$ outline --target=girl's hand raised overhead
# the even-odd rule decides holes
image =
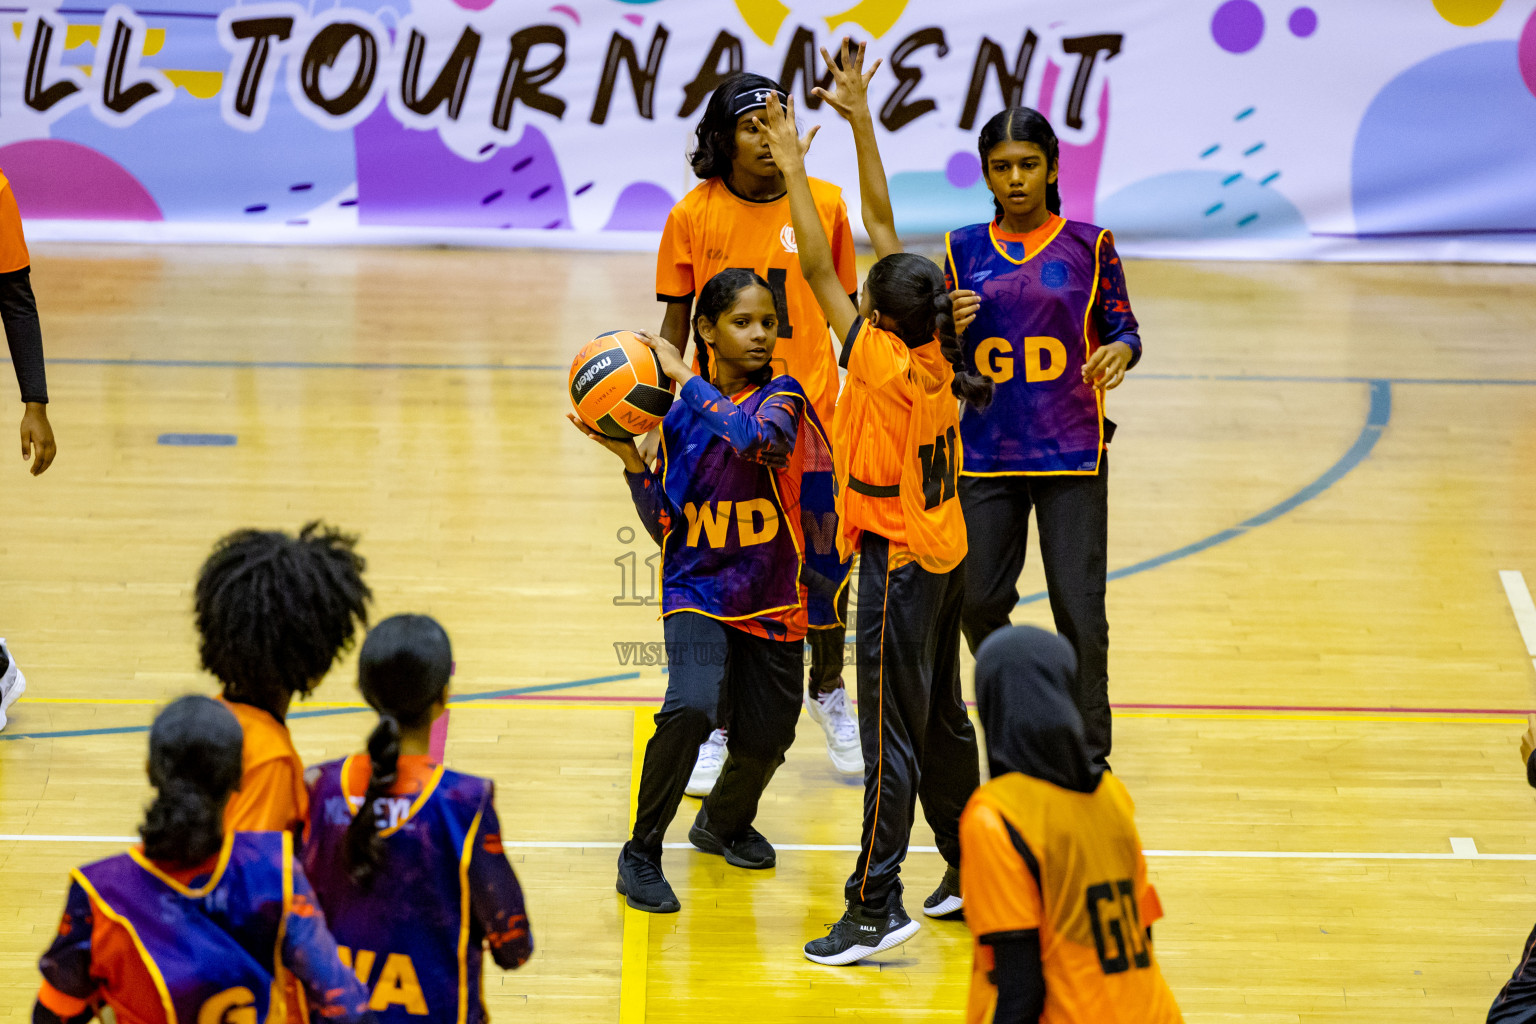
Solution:
[[[820,127],[814,125],[804,137],[799,136],[796,125],[794,98],[790,96],[787,109],[780,102],[776,94],[769,93],[763,117],[753,116],[753,122],[766,136],[774,162],[782,173],[803,169],[803,159]]]
[[[840,59],[835,62],[824,47],[820,52],[830,71],[836,89],[831,92],[817,86],[812,93],[827,103],[848,122],[869,117],[867,90],[869,83],[882,62],[878,58],[866,73],[863,69],[866,47],[864,41],[858,44],[857,50],[853,52],[851,39],[844,37],[841,48]]]

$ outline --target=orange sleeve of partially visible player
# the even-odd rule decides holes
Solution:
[[[0,273],[10,273],[30,266],[30,258],[25,240],[19,211],[14,194],[7,179],[0,172]]]
[[[910,361],[910,356],[904,343],[892,333],[876,328],[860,316],[852,325],[850,338],[844,340],[840,363],[849,373],[850,377],[869,389],[878,389],[906,369]]]
[[[666,302],[690,301],[696,290],[690,219],[681,202],[673,207],[666,220],[657,254],[656,285],[656,300]]]
[[[1039,929],[1042,915],[1041,897],[1037,882],[1015,846],[1004,819],[996,809],[986,803],[973,800],[962,815],[960,823],[961,862],[961,882],[967,925],[978,940],[993,935]]]
[[[287,757],[277,757],[253,765],[242,777],[240,790],[231,795],[225,811],[225,831],[291,831],[297,826],[302,827],[308,816],[308,792],[304,785],[302,766]]]
[[[844,291],[852,295],[856,293],[858,287],[856,259],[853,234],[846,206],[840,199],[835,208],[832,230],[829,234],[829,239],[832,250],[834,266]]]

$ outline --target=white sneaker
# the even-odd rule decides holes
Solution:
[[[8,721],[6,713],[10,706],[26,691],[26,681],[5,643],[4,638],[0,638],[0,651],[4,651],[8,663],[4,673],[0,675],[0,730],[4,729]]]
[[[685,789],[685,795],[701,798],[708,795],[713,788],[721,772],[726,754],[727,733],[717,728],[699,748],[697,760]]]
[[[861,776],[865,770],[857,722],[849,705],[845,688],[840,687],[814,699],[807,693],[803,699],[809,716],[823,729],[826,737],[828,756],[837,771],[845,776]]]

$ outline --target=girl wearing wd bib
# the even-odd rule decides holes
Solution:
[[[223,806],[241,778],[242,730],[232,713],[213,699],[191,695],[172,702],[156,718],[150,732],[148,776],[158,792],[141,826],[142,847],[74,870],[59,935],[39,962],[43,980],[31,1020],[44,1024],[87,1021],[106,1005],[123,1024],[217,1021],[265,1022],[286,1020],[284,993],[291,976],[308,996],[308,1009],[300,998],[298,1010],[330,1022],[372,1021],[364,991],[341,960],[305,877],[293,860],[291,835],[286,832],[223,832]]]
[[[364,752],[310,769],[310,812],[303,862],[331,924],[343,957],[370,992],[369,1005],[380,1021],[480,1024],[488,1019],[481,995],[485,947],[502,970],[516,969],[530,958],[533,944],[520,885],[504,854],[491,780],[444,769],[429,758],[431,725],[444,710],[453,662],[448,636],[435,620],[421,615],[395,615],[379,623],[366,637],[359,658],[359,689],[380,717]]]
[[[835,535],[831,453],[814,408],[794,377],[771,375],[778,317],[770,284],[749,269],[728,269],[714,276],[700,292],[694,328],[702,375],[695,375],[668,341],[642,334],[679,386],[679,397],[661,424],[660,458],[654,471],[646,466],[632,441],[616,441],[574,424],[622,459],[636,509],[662,550],[662,613],[669,668],[667,693],[644,757],[632,837],[620,854],[617,888],[637,910],[674,913],[680,905],[661,870],[662,840],[684,794],[697,748],[716,726],[722,692],[731,717],[726,760],[688,835],[693,845],[738,867],[763,870],[777,863],[774,848],[752,825],[761,796],[793,740],[799,712],[804,640],[808,626],[834,623],[842,569],[835,546],[806,544],[808,531]]]
[[[1061,218],[1056,182],[1058,143],[1050,124],[1035,110],[1014,107],[993,117],[982,129],[978,148],[997,212],[993,221],[956,230],[946,236],[946,273],[969,362],[996,382],[996,399],[987,410],[967,409],[960,422],[966,460],[958,489],[973,547],[965,586],[964,632],[973,654],[990,633],[1007,625],[1019,597],[1016,584],[1024,562],[1029,513],[1034,510],[1055,627],[1075,648],[1078,664],[1074,695],[1084,720],[1090,757],[1105,765],[1111,745],[1105,602],[1107,542],[1107,446],[1115,427],[1104,415],[1104,392],[1117,386],[1142,354],[1137,321],[1130,308],[1123,269],[1107,229]]]
[[[831,66],[837,93],[817,92],[853,125],[867,229],[879,259],[868,275],[859,308],[850,301],[835,273],[827,237],[818,221],[802,158],[811,138],[798,139],[792,103],[786,111],[770,96],[765,119],[774,159],[786,176],[803,271],[842,346],[840,363],[849,373],[835,415],[834,440],[838,480],[839,546],[844,556],[861,555],[856,633],[860,730],[866,768],[861,853],[845,888],[846,912],[826,937],[807,943],[804,956],[816,963],[846,965],[904,942],[920,928],[903,909],[899,871],[906,852],[918,797],[949,869],[923,909],[932,917],[950,916],[960,911],[958,816],[979,779],[976,739],[961,697],[959,649],[966,529],[955,489],[961,454],[956,397],[985,406],[992,383],[964,370],[941,271],[930,259],[900,251],[867,101],[862,47],[854,60]]]

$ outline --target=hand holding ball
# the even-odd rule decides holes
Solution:
[[[659,424],[673,402],[672,383],[664,372],[658,355],[633,332],[620,330],[603,334],[583,347],[572,363],[569,379],[569,393],[576,413],[587,426],[610,438],[625,439],[645,434]]]

